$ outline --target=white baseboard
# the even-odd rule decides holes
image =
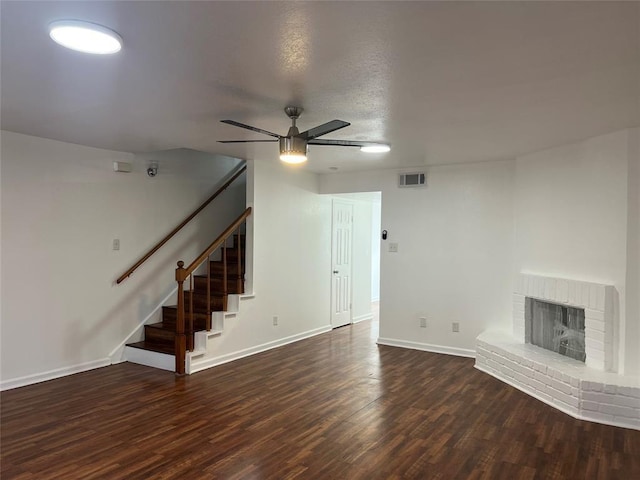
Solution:
[[[302,340],[308,338],[333,330],[330,324],[325,326],[304,332],[277,340],[252,347],[216,357],[203,358],[202,360],[193,362],[188,373],[191,374],[216,366],[220,365],[249,356]]]
[[[412,342],[403,340],[384,338],[379,337],[376,344],[382,345],[413,349],[435,353],[445,354],[464,357],[475,358],[476,353],[475,350],[469,349],[465,349],[454,347],[445,346],[414,342]]]
[[[0,391],[12,389],[42,382],[62,377],[69,375],[86,371],[111,365],[111,362],[109,358],[100,359],[76,365],[56,369],[36,374],[20,377],[13,379],[0,381]]]
[[[352,323],[354,324],[362,322],[362,321],[371,320],[373,319],[373,315],[370,313],[368,314],[366,314],[355,317],[352,319]]]

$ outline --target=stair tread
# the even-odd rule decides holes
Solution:
[[[144,328],[150,328],[154,329],[167,331],[171,333],[175,333],[175,324],[170,322],[168,323],[160,322],[162,323],[150,324],[146,324]],[[199,328],[195,327],[193,331],[206,331],[206,328]],[[188,325],[185,321],[185,329],[188,329]]]
[[[163,306],[164,310],[165,309],[175,310],[177,314],[177,305],[171,305],[169,306]],[[204,313],[198,312],[194,312],[194,315],[199,316],[206,316],[206,314]],[[185,312],[186,315],[190,314],[189,313],[188,309],[188,305],[187,304],[187,309]],[[206,291],[205,294],[203,295],[206,295]],[[214,295],[210,296],[213,297],[213,296]]]
[[[175,325],[165,325],[163,321],[158,323],[150,324],[146,324],[145,327],[153,328],[156,329],[169,330],[173,332],[175,332]]]
[[[153,342],[143,341],[132,343],[126,345],[126,346],[146,350],[172,355],[176,354],[173,345],[163,344]]]
[[[194,275],[194,279],[195,278],[206,280],[207,276],[206,274],[201,274],[203,275]],[[220,274],[216,272],[212,272],[212,279],[215,278],[221,278],[221,274]],[[234,274],[237,278],[237,273],[233,273],[233,276]],[[227,273],[230,275],[231,275],[231,273]]]
[[[195,291],[193,292],[194,296],[199,296],[206,297],[207,295],[206,289],[204,292],[200,291]],[[210,294],[210,298],[214,298],[218,297],[219,298],[224,297],[224,293],[217,293],[211,292]],[[184,293],[186,297],[187,296],[192,292],[190,291],[185,291]]]

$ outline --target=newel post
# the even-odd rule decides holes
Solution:
[[[183,284],[187,276],[183,261],[178,261],[177,264],[178,267],[175,274],[178,285],[177,295],[177,314],[175,338],[175,373],[179,375],[185,375],[185,369],[186,344],[185,327],[185,320],[184,297]]]

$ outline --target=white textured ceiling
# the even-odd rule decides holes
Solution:
[[[290,123],[282,111],[288,103],[306,108],[298,123],[301,131],[336,118],[350,122],[351,126],[322,138],[386,141],[392,145],[391,153],[370,155],[345,147],[311,147],[307,169],[326,173],[334,165],[341,171],[502,159],[640,124],[640,2],[127,2],[1,2],[1,127],[6,130],[114,150],[145,152],[183,147],[243,158],[277,159],[277,144],[221,145],[217,140],[266,138],[219,122],[229,118],[284,135]],[[124,48],[117,56],[95,57],[63,49],[48,39],[47,24],[58,19],[83,19],[111,27],[124,38]]]

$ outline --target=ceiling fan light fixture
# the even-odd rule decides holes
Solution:
[[[291,137],[282,137],[279,139],[280,153],[280,160],[286,163],[293,164],[299,164],[307,161],[307,142],[302,138],[293,136]]]
[[[299,164],[303,163],[307,161],[307,159],[306,155],[301,154],[297,153],[281,153],[280,156],[280,160],[286,163],[291,164]]]
[[[279,152],[281,161],[291,164],[300,164],[306,162],[308,145],[363,147],[362,151],[385,152],[390,150],[388,145],[383,144],[350,140],[331,140],[317,138],[346,127],[351,124],[342,120],[335,119],[302,132],[296,127],[296,122],[303,110],[301,107],[287,106],[284,111],[291,120],[292,124],[286,136],[282,136],[275,133],[248,125],[232,120],[220,120],[224,123],[277,138],[279,140],[220,140],[219,143],[230,143],[279,142]]]
[[[365,153],[385,153],[390,151],[390,146],[385,144],[377,144],[373,145],[365,145],[360,148],[360,152],[361,151]]]
[[[86,53],[95,54],[112,54],[121,50],[122,44],[122,39],[116,32],[103,26],[88,22],[75,20],[63,20],[52,22],[49,26],[49,34],[52,40],[60,45],[70,49]]]

